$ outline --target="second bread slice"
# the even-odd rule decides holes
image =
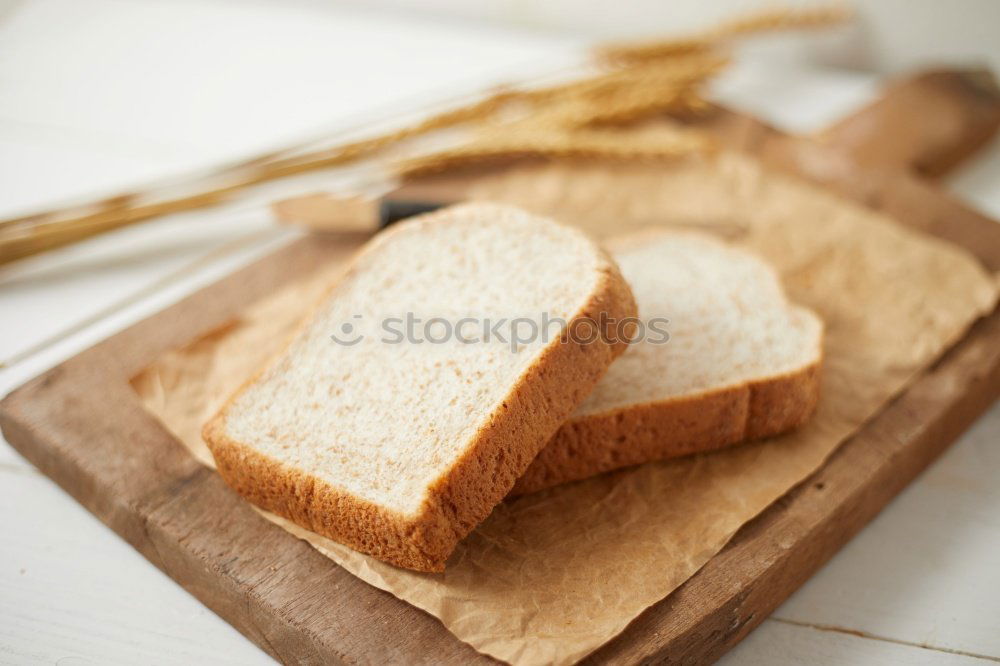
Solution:
[[[635,301],[613,261],[580,232],[512,208],[479,204],[458,206],[400,224],[371,241],[281,356],[234,396],[203,432],[225,482],[251,501],[310,530],[396,565],[423,571],[440,571],[457,543],[492,511],[541,449],[628,344],[606,335],[586,344],[542,334],[515,344],[501,320],[555,318],[570,322],[635,316]],[[493,331],[483,330],[488,318]],[[410,328],[406,319],[420,320]]]
[[[788,302],[775,270],[752,254],[695,232],[657,231],[611,241],[609,247],[633,289],[643,322],[670,334],[667,341],[655,330],[647,330],[616,363],[515,485],[514,494],[522,494],[634,464],[710,450],[787,431],[804,423],[815,409],[819,397],[823,323],[813,312]]]

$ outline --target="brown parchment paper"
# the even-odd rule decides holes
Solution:
[[[607,233],[659,222],[703,226],[761,254],[778,267],[792,298],[819,311],[827,326],[822,400],[814,420],[788,436],[708,455],[646,465],[504,503],[457,549],[445,574],[421,574],[391,567],[273,516],[267,516],[362,579],[438,617],[451,632],[480,651],[514,664],[565,664],[583,657],[617,634],[645,608],[666,596],[718,552],[737,529],[817,468],[832,450],[997,301],[996,281],[965,251],[907,229],[880,215],[838,199],[817,188],[767,171],[750,158],[727,153],[658,166],[546,165],[514,170],[477,186],[477,197],[511,202]],[[249,309],[239,321],[160,359],[133,381],[145,403],[204,464],[213,464],[198,431],[227,395],[276,349],[315,291],[333,277],[329,273],[290,288]]]

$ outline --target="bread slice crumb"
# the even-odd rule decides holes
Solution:
[[[237,392],[202,431],[224,480],[245,498],[310,530],[395,565],[427,572],[442,571],[455,545],[490,513],[558,428],[587,395],[628,342],[604,335],[588,344],[556,335],[540,336],[516,346],[494,339],[466,343],[454,336],[439,343],[389,340],[384,321],[415,314],[423,321],[550,316],[574,323],[603,316],[618,319],[636,315],[634,298],[613,261],[582,233],[512,207],[468,203],[398,224],[369,242],[282,354]],[[475,326],[465,326],[462,339],[473,339]]]
[[[816,313],[788,302],[775,269],[754,255],[700,233],[660,230],[614,240],[608,245],[635,293],[643,323],[665,318],[669,340],[661,344],[651,330],[628,349],[537,457],[517,483],[512,494],[519,495],[631,465],[712,450],[755,439],[776,435],[802,425],[813,413],[819,400],[823,326]]]

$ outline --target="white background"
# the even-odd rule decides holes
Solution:
[[[809,55],[818,60],[846,62],[857,68],[889,73],[913,67],[931,59],[970,62],[985,62],[996,68],[1000,67],[1000,3],[993,0],[856,0],[851,3],[860,19],[855,26],[836,39],[840,47],[833,53],[814,44],[800,46],[800,55]],[[378,6],[420,14],[431,12],[444,16],[459,16],[554,33],[578,35],[601,39],[660,35],[666,25],[676,30],[693,30],[732,15],[763,7],[793,7],[830,6],[830,0],[785,0],[781,2],[762,2],[758,0],[633,0],[601,3],[584,0],[549,0],[542,2],[519,0],[350,0],[358,6]],[[849,44],[851,48],[847,54],[842,47]]]
[[[381,13],[317,2],[58,0],[19,3],[0,0],[0,217],[59,201],[117,190],[245,156],[517,76],[535,73],[576,58],[592,33],[627,31],[642,15],[644,32],[674,24],[650,3],[602,5],[601,15],[568,8],[559,22],[530,18],[542,10],[517,2],[473,3],[466,13],[512,19],[502,22],[416,13],[412,6]],[[977,663],[1000,660],[1000,445],[1000,408],[996,408],[728,657],[727,663]],[[5,444],[0,455],[0,663],[268,663],[268,657],[148,563]],[[262,206],[237,206],[158,220],[0,270],[0,358],[8,359],[138,291],[150,292],[130,307],[83,329],[0,374],[1,394],[48,366],[294,236],[276,227]],[[826,67],[823,63],[858,59],[858,36],[848,31],[827,39],[752,50],[717,86],[718,97],[798,133],[816,130],[872,97],[879,85],[879,74]],[[995,145],[944,185],[971,202],[1000,217],[1000,149]],[[967,1],[941,9],[935,23],[948,27],[972,11],[993,12],[964,18],[969,38],[962,48],[976,50],[977,35],[999,25],[990,4]],[[932,42],[875,64],[890,69],[952,47]],[[688,3],[678,3],[678,24],[699,18]]]

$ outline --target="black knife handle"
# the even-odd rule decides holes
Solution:
[[[440,202],[391,199],[382,199],[379,206],[379,227],[383,228],[400,220],[417,215],[434,211],[449,204]]]

